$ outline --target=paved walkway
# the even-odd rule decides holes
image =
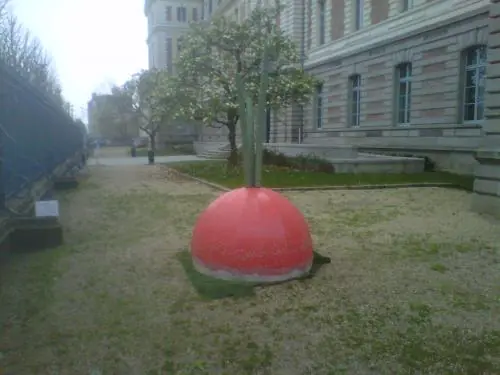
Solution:
[[[88,165],[120,166],[135,165],[147,165],[148,163],[147,157],[116,157],[112,158],[108,157],[100,157],[96,158],[90,158],[88,161]],[[155,157],[155,162],[159,164],[168,163],[172,163],[186,161],[202,161],[207,159],[200,158],[194,155],[177,155],[173,156],[159,156]]]

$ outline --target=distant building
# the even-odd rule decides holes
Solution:
[[[172,73],[174,73],[174,62],[179,52],[182,48],[182,37],[189,28],[190,22],[197,22],[201,20],[203,16],[203,0],[146,0],[144,11],[148,21],[148,36],[147,41],[149,53],[149,68],[165,68]]]
[[[204,15],[203,0],[146,0],[145,3],[144,13],[148,20],[148,35],[147,40],[149,55],[149,68],[164,69],[175,75],[175,61],[182,48],[182,39],[184,34],[188,31],[190,23],[202,21]],[[198,125],[192,121],[177,121],[176,124],[171,124],[160,129],[157,142],[159,147],[167,143],[180,143],[191,142],[198,139]]]

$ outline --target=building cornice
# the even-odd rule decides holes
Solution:
[[[439,0],[415,8],[378,24],[348,35],[343,38],[315,48],[309,51],[308,57],[304,65],[308,69],[340,59],[366,50],[375,48],[442,26],[488,12],[490,1],[486,0],[469,0],[466,4],[461,0]]]

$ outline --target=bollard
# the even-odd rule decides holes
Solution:
[[[155,160],[154,162],[154,151],[152,150],[148,150],[148,163],[150,164],[154,164]]]

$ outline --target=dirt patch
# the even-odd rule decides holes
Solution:
[[[386,191],[306,192],[285,194],[304,211],[310,223],[317,250],[332,259],[313,279],[257,289],[255,298],[203,301],[188,282],[175,254],[187,248],[196,215],[219,194],[205,186],[170,175],[160,167],[93,167],[91,178],[77,191],[60,195],[67,244],[59,249],[22,256],[15,256],[1,269],[0,316],[3,332],[0,342],[0,365],[7,373],[34,374],[247,374],[300,375],[304,374],[473,373],[500,373],[500,323],[496,317],[500,311],[499,224],[468,211],[469,195],[463,192],[441,189],[407,189]]]

